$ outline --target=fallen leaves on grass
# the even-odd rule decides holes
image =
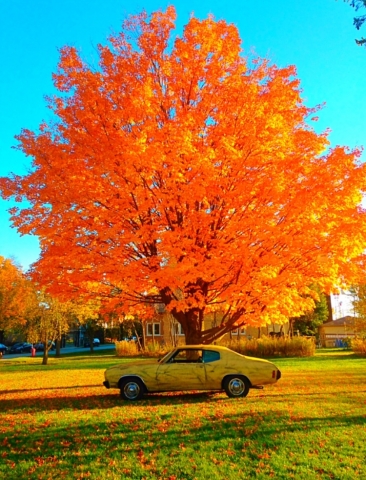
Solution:
[[[365,361],[351,363],[323,362],[320,370],[315,362],[313,368],[300,360],[294,365],[285,361],[282,367],[283,377],[279,383],[262,391],[252,390],[246,399],[230,399],[220,392],[153,394],[138,402],[123,402],[116,391],[108,391],[102,385],[104,369],[96,368],[68,369],[65,362],[65,369],[30,371],[21,365],[17,371],[3,372],[0,394],[0,455],[3,460],[0,474],[11,472],[19,478],[48,479],[50,470],[56,478],[101,478],[194,479],[215,478],[242,479],[258,477],[307,478],[304,472],[311,470],[324,480],[332,470],[336,478],[351,474],[355,477],[366,474],[364,464],[364,443],[366,439],[366,413],[365,400],[366,380],[364,376]],[[347,385],[343,382],[347,373]]]

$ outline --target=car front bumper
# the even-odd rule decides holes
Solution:
[[[108,382],[107,380],[103,382],[103,384],[108,390],[110,387],[109,380]]]

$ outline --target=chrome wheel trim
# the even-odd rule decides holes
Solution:
[[[130,400],[134,400],[139,397],[140,391],[140,386],[135,382],[131,381],[129,382],[128,382],[124,385],[123,390],[125,397]]]
[[[231,378],[228,384],[228,388],[230,392],[233,396],[242,396],[245,390],[245,383],[242,379],[238,378]]]

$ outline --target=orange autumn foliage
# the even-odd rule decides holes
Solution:
[[[25,318],[28,310],[32,307],[33,303],[32,289],[30,283],[26,278],[21,269],[10,259],[0,256],[0,331],[5,330],[9,330],[19,325],[23,325],[26,320]]]
[[[68,295],[83,294],[113,299],[108,307],[143,317],[151,304],[161,301],[182,325],[188,343],[208,343],[241,324],[261,325],[267,322],[280,322],[303,313],[314,305],[308,286],[315,283],[328,292],[341,281],[351,281],[358,273],[365,244],[365,212],[359,207],[365,185],[364,167],[359,160],[360,152],[338,146],[330,150],[327,133],[317,134],[311,125],[311,119],[317,109],[304,106],[295,67],[279,68],[265,60],[244,58],[237,28],[222,21],[190,19],[181,36],[174,36],[175,9],[170,7],[164,12],[137,15],[126,21],[120,34],[110,38],[108,46],[99,46],[100,62],[98,69],[92,69],[72,46],[63,48],[54,83],[61,94],[47,100],[58,121],[41,125],[38,134],[25,129],[18,137],[20,150],[33,158],[33,171],[27,175],[2,178],[0,185],[3,196],[29,200],[30,208],[12,211],[14,224],[21,232],[39,235],[42,251],[41,258],[34,266],[34,276],[54,293]],[[204,329],[204,315],[213,310],[223,313],[220,325]]]

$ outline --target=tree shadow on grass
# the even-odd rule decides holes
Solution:
[[[105,409],[123,406],[124,409],[143,407],[147,405],[180,405],[183,403],[189,403],[193,404],[197,403],[214,402],[228,400],[226,396],[222,398],[221,392],[214,391],[202,392],[178,392],[163,394],[147,394],[144,399],[137,402],[130,402],[122,400],[119,395],[118,390],[112,390],[107,394],[93,394],[92,390],[96,388],[104,388],[99,385],[87,385],[76,387],[58,387],[41,389],[15,390],[1,392],[0,397],[0,411],[4,413],[20,410],[30,412],[55,411],[79,408],[85,410]],[[51,395],[38,396],[35,398],[13,398],[9,399],[1,398],[3,394],[18,394],[24,392],[38,391],[51,392]],[[73,390],[75,389],[90,390],[90,393],[84,391],[82,395],[57,395],[57,391],[68,390]]]
[[[348,395],[351,393],[350,390],[337,390],[332,394],[328,392],[323,390],[309,392],[303,393],[305,392],[291,393],[276,393],[278,394],[267,393],[263,395],[258,395],[259,398],[263,397],[270,398],[279,398],[277,399],[283,398],[283,399],[295,397],[305,397],[303,398],[312,397],[317,397],[322,398],[327,397],[328,399],[330,395],[336,396],[341,395]],[[354,393],[358,395],[364,393],[366,393],[366,389],[357,389]]]
[[[307,357],[285,357],[281,356],[277,357],[272,357],[268,360],[273,360],[274,362],[280,360],[282,364],[296,362],[300,363],[302,362],[311,363],[326,362],[331,360],[338,361],[366,360],[366,356],[346,350],[342,350],[337,353],[335,352],[324,352],[319,351],[315,356]]]
[[[47,462],[51,463],[61,458],[63,469],[76,470],[82,465],[90,465],[98,461],[99,468],[108,467],[111,458],[135,460],[137,468],[140,458],[158,458],[160,450],[173,459],[187,455],[184,450],[189,449],[189,455],[199,457],[201,446],[205,445],[207,456],[207,444],[212,453],[220,455],[223,445],[229,445],[233,455],[251,457],[258,463],[258,453],[263,445],[271,445],[272,450],[281,444],[282,435],[297,435],[307,431],[319,431],[326,426],[328,432],[339,427],[349,429],[366,424],[366,420],[364,416],[351,415],[343,417],[304,417],[296,419],[290,418],[285,410],[274,410],[263,416],[249,410],[234,414],[216,415],[217,411],[198,419],[188,408],[184,418],[176,418],[176,408],[163,417],[151,416],[150,410],[140,412],[140,416],[126,415],[124,410],[110,421],[102,420],[100,416],[87,417],[67,427],[56,423],[37,427],[30,432],[22,429],[14,436],[4,438],[4,434],[0,433],[0,442],[7,447],[6,460],[17,465],[29,465],[33,460],[39,464],[43,461],[42,467],[48,467]],[[248,444],[248,440],[255,442],[257,446],[253,449],[243,446]],[[57,477],[58,465],[54,464],[53,474]],[[176,400],[188,395],[176,395]]]
[[[340,396],[349,396],[350,391],[346,389],[338,390],[332,394],[321,390],[309,392],[265,392],[251,393],[248,398],[236,399],[229,399],[223,391],[204,391],[151,393],[145,395],[142,400],[135,402],[126,401],[121,398],[117,389],[106,391],[104,387],[98,384],[64,387],[49,387],[34,389],[17,389],[0,392],[0,413],[15,412],[19,410],[30,412],[57,411],[70,409],[93,410],[121,407],[125,410],[139,408],[147,406],[179,406],[183,404],[205,404],[209,403],[216,404],[220,402],[240,402],[239,406],[244,402],[250,402],[251,406],[257,402],[261,402],[267,400],[285,402],[292,398],[296,399],[302,397],[304,401],[321,402],[326,398],[328,402],[338,403]],[[366,388],[352,392],[358,395],[366,393]],[[40,392],[36,397],[27,397],[26,395],[33,392]],[[63,391],[69,391],[71,395],[58,395]],[[3,398],[9,394],[12,398]],[[23,398],[18,396],[24,392]],[[79,389],[80,394],[76,394]],[[17,398],[12,397],[17,394]]]
[[[102,386],[99,384],[92,384],[94,385],[73,386],[50,387],[34,388],[24,389],[20,389],[6,390],[0,391],[0,397],[1,399],[1,395],[8,394],[22,393],[39,391],[52,390],[65,390],[85,388],[93,388]]]

